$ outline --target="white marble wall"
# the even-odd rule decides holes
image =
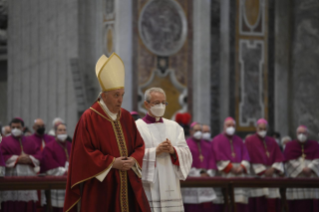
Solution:
[[[210,14],[211,10],[210,1],[202,1],[193,1],[193,42],[193,86],[193,120],[198,122],[210,124],[210,108],[211,104],[210,99],[211,88],[210,83],[210,60],[211,56],[210,54],[211,50],[210,39],[211,39],[210,22]]]
[[[223,122],[226,117],[230,116],[229,111],[229,98],[230,90],[229,86],[230,62],[230,4],[229,0],[222,0],[221,3],[221,10],[220,37],[221,41],[220,64],[220,99],[219,97],[220,103],[220,128],[221,130],[223,126]]]
[[[292,5],[290,0],[283,0],[279,1],[275,1],[275,66],[275,80],[274,87],[275,92],[274,111],[275,123],[274,130],[280,132],[281,136],[289,135],[289,130],[291,121],[289,111],[289,84],[291,45],[291,30],[292,26],[291,17],[291,13],[290,9]]]
[[[292,47],[292,53],[291,68],[292,72],[291,83],[292,87],[291,88],[292,93],[291,96],[292,113],[291,114],[293,126],[292,124],[291,134],[295,134],[295,130],[299,124],[308,126],[310,133],[312,139],[318,140],[319,124],[319,97],[318,93],[319,87],[318,80],[319,82],[319,75],[318,73],[319,67],[319,6],[318,1],[310,0],[294,0],[293,34]]]
[[[7,118],[20,117],[24,119],[27,126],[32,127],[34,118],[42,118],[50,128],[52,119],[58,116],[64,119],[69,127],[69,134],[73,133],[77,120],[75,96],[70,68],[70,58],[78,58],[78,1],[74,0],[62,1],[64,0],[50,0],[46,1],[38,0],[32,0],[28,1],[8,1],[9,6],[8,41],[8,111]]]
[[[132,58],[133,54],[132,45],[133,38],[132,31],[133,31],[132,26],[133,21],[132,20],[132,1],[115,0],[115,34],[116,38],[115,43],[115,51],[122,59],[124,63],[125,67],[125,95],[123,100],[122,107],[129,111],[131,111],[133,107],[133,95],[138,95],[133,93],[133,86],[132,81],[133,77],[132,70],[133,72],[132,65]]]

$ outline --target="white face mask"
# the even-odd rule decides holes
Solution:
[[[203,133],[202,138],[205,140],[210,141],[211,139],[211,134],[207,132],[205,133]]]
[[[67,137],[69,136],[66,134],[60,134],[58,135],[57,136],[58,140],[62,142],[65,142]]]
[[[233,127],[230,127],[226,128],[226,134],[230,136],[234,135],[235,131],[235,128]]]
[[[267,132],[268,131],[259,131],[257,132],[260,137],[263,138],[266,136]]]
[[[150,109],[151,113],[155,116],[157,117],[161,117],[163,116],[165,112],[166,106],[165,104],[159,104],[152,106]]]
[[[19,137],[22,133],[23,132],[19,129],[15,128],[11,130],[12,135],[15,137]]]
[[[194,138],[198,140],[202,138],[202,132],[200,131],[196,131],[193,135]]]
[[[301,133],[300,134],[299,133],[297,137],[299,141],[303,143],[307,140],[307,136],[305,134]]]

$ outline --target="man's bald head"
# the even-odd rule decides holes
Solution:
[[[40,125],[44,126],[44,121],[41,119],[39,118],[34,120],[34,125]]]
[[[37,119],[35,119],[34,122],[33,128],[36,134],[41,135],[43,135],[45,130],[45,125],[43,120],[39,118]]]
[[[211,130],[209,125],[204,124],[203,126],[202,124],[202,132],[205,133],[210,133]]]

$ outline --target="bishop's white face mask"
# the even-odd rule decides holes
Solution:
[[[268,131],[259,131],[257,132],[260,137],[263,138],[266,136],[267,132]]]
[[[307,136],[305,134],[301,133],[300,134],[299,133],[297,137],[299,141],[303,143],[306,142],[307,138]]]
[[[202,138],[205,140],[210,141],[211,139],[211,134],[207,132],[205,133],[203,133]]]
[[[18,137],[21,136],[22,132],[20,129],[15,128],[11,130],[11,132],[14,137]]]
[[[166,106],[165,104],[159,104],[152,106],[150,109],[151,113],[155,116],[157,117],[161,117],[163,116],[165,112]]]
[[[234,135],[235,131],[235,128],[233,127],[230,127],[226,128],[226,134],[230,136]]]
[[[68,135],[66,134],[60,134],[58,135],[57,136],[58,140],[62,142],[65,142]]]
[[[200,131],[196,131],[193,135],[193,136],[196,140],[200,140],[202,137],[202,132]]]

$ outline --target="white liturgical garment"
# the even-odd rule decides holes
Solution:
[[[151,208],[152,212],[175,212],[184,211],[179,180],[185,180],[189,173],[192,163],[192,156],[188,146],[185,140],[184,131],[176,122],[163,118],[163,123],[160,122],[148,124],[141,119],[137,120],[136,123],[138,129],[145,143],[145,154],[143,159],[142,176],[143,186]],[[156,147],[166,139],[170,140],[175,150],[178,157],[179,164],[178,166],[173,164],[171,157],[168,153],[163,153],[156,157]]]

